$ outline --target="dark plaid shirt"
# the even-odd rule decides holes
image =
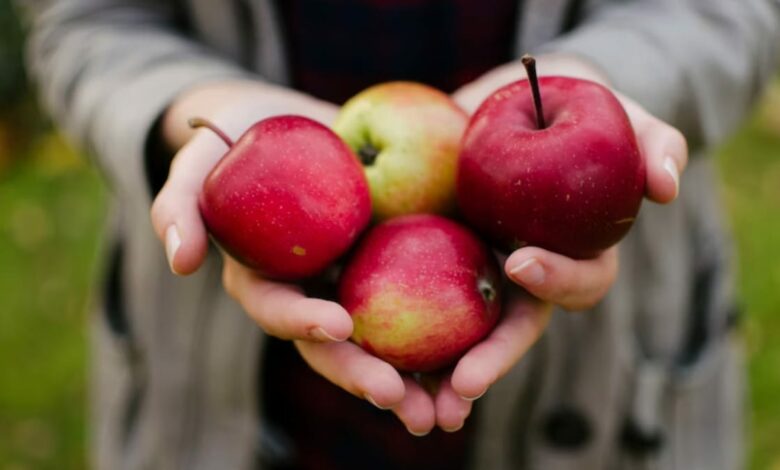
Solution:
[[[402,79],[422,82],[450,92],[494,67],[511,59],[518,0],[278,0],[288,47],[293,87],[339,104],[368,86],[385,81]]]
[[[295,88],[335,103],[341,103],[368,86],[391,80],[410,80],[422,82],[450,92],[494,67],[510,60],[515,31],[517,0],[278,0],[287,42],[292,83]],[[392,413],[378,410],[365,401],[351,396],[311,371],[288,342],[271,340],[266,355],[263,405],[270,425],[274,426],[293,450],[293,461],[272,465],[276,469],[305,469],[320,470],[355,469],[389,470],[394,469],[456,470],[467,465],[472,417],[462,431],[450,435],[438,430],[423,438],[412,437]]]

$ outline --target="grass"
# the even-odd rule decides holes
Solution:
[[[777,398],[780,390],[780,345],[775,338],[780,332],[780,84],[767,95],[761,108],[744,129],[723,147],[718,158],[721,176],[725,184],[724,198],[738,248],[740,269],[738,281],[742,301],[746,311],[746,329],[749,359],[749,373],[751,388],[751,468],[780,470],[780,402]]]
[[[86,326],[96,276],[106,192],[95,170],[84,163],[56,136],[45,132],[36,139],[28,157],[9,158],[0,151],[0,469],[78,469],[86,466]],[[718,162],[724,184],[724,202],[730,216],[740,254],[739,286],[746,315],[744,326],[748,344],[751,391],[750,469],[780,469],[780,399],[780,344],[774,339],[780,332],[780,84],[746,126],[719,151]]]
[[[35,141],[32,152],[36,157],[17,162],[0,175],[0,437],[0,468],[17,469],[71,469],[85,468],[86,349],[86,321],[96,264],[105,205],[104,190],[95,171],[83,164],[56,136],[46,135]]]

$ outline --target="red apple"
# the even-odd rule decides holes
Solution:
[[[493,253],[467,229],[442,217],[431,215],[413,215],[393,219],[373,228],[359,245],[341,277],[339,287],[339,302],[351,313],[354,324],[353,341],[400,370],[422,372],[432,371],[451,364],[492,329],[499,317],[501,304],[499,271]]]
[[[566,77],[545,77],[538,80],[538,93],[531,93],[536,80],[521,80],[501,88],[483,102],[472,118],[465,134],[459,161],[457,187],[458,203],[465,219],[503,249],[512,250],[529,244],[576,258],[590,258],[619,241],[629,230],[639,210],[645,189],[645,170],[633,129],[621,104],[608,89],[594,82]],[[529,77],[535,79],[535,72],[529,70]]]
[[[349,248],[370,220],[370,197],[367,184],[361,167],[348,147],[328,128],[308,118],[297,116],[278,116],[255,123],[235,144],[211,124],[202,120],[193,120],[193,126],[206,125],[223,137],[230,149],[205,180],[199,202],[201,215],[210,233],[227,252],[248,266],[256,269],[264,276],[280,280],[294,280],[308,277],[320,272]]]
[[[462,137],[469,117],[447,94],[426,85],[410,82],[390,82],[371,87],[352,98],[343,106],[333,128],[356,153],[364,167],[369,184],[374,215],[377,220],[384,220],[401,215],[417,213],[432,213],[445,214],[453,212],[456,206],[455,187],[456,166]]]

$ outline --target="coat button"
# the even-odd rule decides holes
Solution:
[[[590,424],[582,413],[568,406],[564,406],[550,413],[547,418],[543,426],[542,431],[545,438],[551,446],[570,451],[576,450],[582,447],[588,443],[592,436],[592,429]]]
[[[640,457],[656,454],[660,451],[664,444],[664,438],[663,433],[659,429],[651,431],[641,429],[634,421],[629,419],[625,424],[622,430],[620,438],[622,446],[631,454]]]

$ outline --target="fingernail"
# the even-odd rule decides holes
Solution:
[[[181,240],[177,229],[175,225],[170,225],[166,231],[166,243],[165,245],[167,258],[171,271],[178,274],[174,267],[174,258],[181,244]]]
[[[310,330],[310,335],[314,338],[320,341],[327,342],[339,342],[344,341],[329,334],[321,327],[317,327]]]
[[[664,161],[663,166],[666,172],[670,175],[674,182],[675,186],[675,190],[674,197],[676,198],[678,194],[679,190],[679,171],[673,158],[667,156]]]
[[[407,431],[411,434],[416,437],[422,437],[428,435],[430,431],[416,432],[407,427]]]
[[[472,397],[469,397],[461,396],[462,399],[468,401],[474,401],[480,398],[485,394],[487,390],[483,390],[483,392],[482,392],[476,396]]]
[[[364,397],[367,401],[376,407],[381,410],[387,410],[391,408],[389,407],[385,407],[381,406],[375,401],[371,395],[365,393]]]
[[[444,427],[442,427],[442,430],[448,433],[453,433],[458,431],[463,428],[464,422],[461,422],[458,426],[450,428]]]
[[[526,285],[539,285],[543,283],[545,278],[545,274],[544,269],[540,263],[534,258],[530,258],[510,270],[510,275],[517,281]]]

